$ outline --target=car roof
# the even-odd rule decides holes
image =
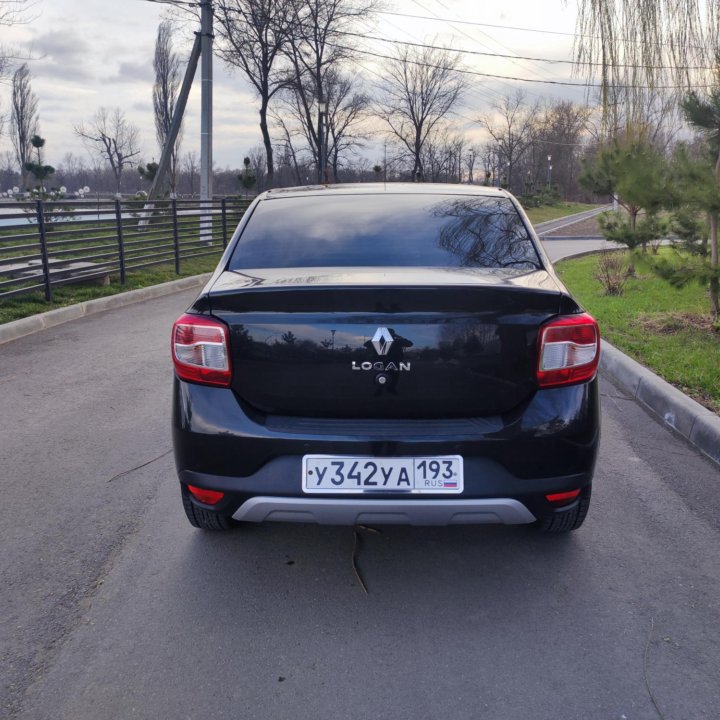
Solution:
[[[276,199],[284,197],[296,197],[329,193],[347,195],[390,194],[417,195],[423,194],[442,195],[465,195],[489,197],[510,197],[509,193],[501,188],[462,184],[420,183],[409,183],[393,182],[387,183],[378,182],[374,183],[355,183],[324,185],[314,185],[273,189],[260,194],[259,199]]]

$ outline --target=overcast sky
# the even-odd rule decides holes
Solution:
[[[86,151],[73,132],[73,126],[90,118],[100,106],[121,107],[141,131],[144,161],[159,159],[154,130],[151,95],[153,80],[152,60],[157,25],[166,11],[162,4],[140,0],[37,0],[31,23],[0,29],[0,44],[31,54],[32,88],[38,97],[41,134],[47,139],[46,160],[57,166],[66,152],[86,156]],[[409,42],[430,42],[468,51],[571,60],[576,1],[548,0],[394,0],[385,4],[389,11],[432,18],[421,19],[389,14],[378,15],[373,25],[362,28],[368,35]],[[240,74],[231,74],[216,59],[214,108],[215,122],[214,158],[217,168],[240,167],[243,155],[261,142],[255,98]],[[458,125],[471,133],[480,133],[474,120],[500,95],[522,87],[530,99],[560,96],[582,101],[583,90],[561,86],[497,80],[474,76],[457,118]],[[534,79],[576,81],[570,75],[570,65],[513,60],[466,54],[462,60],[465,67],[479,72]],[[199,74],[188,107],[182,152],[199,149]],[[371,83],[382,73],[382,61],[367,56],[358,63],[361,74]],[[391,55],[389,43],[365,39],[360,44],[369,52]],[[179,39],[177,50],[187,58],[191,40]],[[0,86],[3,110],[8,108],[9,85]],[[493,28],[486,25],[500,25],[546,31],[538,32]],[[7,132],[0,141],[0,152],[11,148]],[[371,156],[378,151],[373,146],[366,151]],[[488,24],[478,26],[459,22]]]

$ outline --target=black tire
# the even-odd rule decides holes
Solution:
[[[221,515],[216,512],[203,509],[195,504],[192,500],[189,492],[185,486],[181,485],[182,502],[188,521],[195,527],[203,530],[222,531],[230,530],[236,527],[236,523],[232,518]]]
[[[591,496],[591,488],[587,487],[584,491],[574,507],[564,511],[559,511],[552,515],[541,520],[539,526],[540,531],[546,533],[566,533],[580,528],[584,521],[588,512]]]

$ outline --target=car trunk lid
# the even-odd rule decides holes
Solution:
[[[539,326],[560,312],[562,299],[567,297],[548,272],[512,269],[379,268],[353,269],[306,268],[291,270],[224,271],[209,292],[209,312],[229,325],[234,389],[240,399],[263,414],[329,418],[404,418],[471,417],[504,414],[529,399],[536,389],[536,347]]]

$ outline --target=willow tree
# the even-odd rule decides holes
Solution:
[[[609,129],[641,123],[657,98],[671,94],[682,98],[690,88],[711,85],[716,52],[720,46],[720,0],[577,0],[577,36],[574,53],[578,68],[591,83],[599,80],[603,110]]]

